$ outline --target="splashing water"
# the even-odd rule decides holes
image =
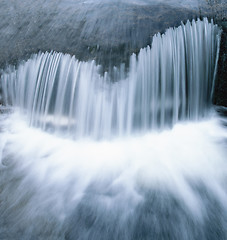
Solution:
[[[211,107],[211,101],[219,49],[220,29],[205,19],[191,22],[174,29],[168,29],[164,35],[155,35],[151,46],[140,50],[138,56],[132,54],[128,70],[122,63],[121,68],[113,68],[112,72],[101,74],[101,66],[97,66],[95,62],[79,62],[73,57],[59,53],[39,53],[26,62],[21,63],[17,69],[10,67],[1,77],[1,86],[6,107],[0,117],[0,239],[101,240],[116,240],[120,239],[137,240],[142,239],[199,240],[225,240],[227,235],[226,146],[226,119],[217,115]],[[11,105],[19,110],[12,113],[5,111]],[[41,130],[57,132],[60,137],[49,134]],[[66,135],[77,139],[62,138]],[[161,132],[153,131],[161,128]],[[168,125],[173,128],[167,130]]]
[[[0,212],[0,236],[8,235],[10,239],[24,239],[31,238],[68,240],[83,239],[146,239],[153,237],[157,239],[203,239],[224,240],[226,235],[226,224],[227,214],[226,203],[227,199],[226,184],[226,143],[227,135],[226,128],[220,126],[219,119],[215,116],[208,120],[197,123],[178,124],[171,130],[134,137],[117,138],[111,141],[101,141],[83,140],[73,141],[56,137],[27,126],[18,115],[14,114],[1,121],[1,126],[4,130],[0,136],[0,153],[2,163],[0,167],[0,199],[1,203]]]

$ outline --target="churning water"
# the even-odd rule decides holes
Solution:
[[[10,67],[1,75],[1,84],[5,106],[0,117],[0,217],[0,239],[64,239],[68,240],[145,239],[185,239],[224,240],[227,236],[226,145],[227,133],[225,128],[226,120],[216,114],[211,105],[219,48],[220,30],[217,26],[205,19],[203,21],[197,20],[174,29],[168,29],[164,35],[155,35],[151,46],[140,50],[139,55],[131,55],[129,67],[114,68],[104,74],[101,67],[94,62],[80,62],[73,57],[59,53],[40,53],[32,56],[30,60],[21,63],[17,68]]]
[[[80,140],[76,141],[59,138],[29,127],[15,114],[1,120],[2,132],[0,136],[1,147],[0,152],[2,162],[0,169],[0,198],[1,202],[0,211],[0,239],[57,239],[61,240],[88,239],[174,239],[187,239],[222,240],[226,239],[227,202],[226,185],[226,142],[227,136],[226,129],[220,125],[219,119],[215,115],[208,120],[195,123],[178,124],[171,130],[164,131],[160,133],[148,133],[142,136],[126,138],[117,138],[111,141]]]

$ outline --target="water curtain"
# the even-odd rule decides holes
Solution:
[[[96,65],[96,61],[82,62],[69,55],[55,52],[34,54],[28,61],[22,63],[16,68],[11,67],[1,77],[1,86],[3,90],[3,98],[6,104],[18,107],[28,118],[31,126],[69,135],[75,138],[88,137],[98,138],[127,135],[138,132],[161,129],[171,126],[181,120],[197,120],[207,115],[209,111],[214,84],[218,56],[220,37],[220,30],[218,26],[204,18],[203,21],[199,20],[185,23],[176,28],[170,28],[163,35],[159,33],[153,37],[151,46],[141,49],[138,55],[133,54],[130,58],[130,62],[128,70],[123,63],[119,68],[115,67],[108,73],[101,74],[101,66]]]

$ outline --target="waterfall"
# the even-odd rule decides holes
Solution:
[[[30,59],[19,63],[17,67],[9,67],[1,72],[0,91],[5,106],[0,106],[0,239],[10,240],[45,239],[58,240],[162,240],[227,240],[227,190],[226,186],[227,172],[226,152],[227,140],[225,109],[221,115],[213,110],[211,103],[219,52],[220,31],[219,27],[206,19],[188,22],[176,28],[170,28],[163,34],[154,35],[151,45],[132,55],[128,64],[123,63],[117,67],[110,66],[110,70],[106,72],[94,61],[82,62],[67,54],[52,52],[33,54]]]
[[[82,62],[69,55],[55,52],[34,54],[28,61],[22,63],[16,68],[10,67],[1,77],[1,85],[3,92],[3,98],[6,105],[12,105],[17,107],[27,116],[31,126],[37,127],[47,131],[62,132],[75,138],[87,136],[97,138],[127,135],[138,132],[161,129],[172,126],[179,121],[190,120],[197,120],[207,115],[210,106],[218,55],[220,35],[220,29],[211,20],[211,24],[206,19],[189,22],[178,27],[168,29],[163,35],[159,33],[153,37],[151,46],[141,49],[138,55],[132,54],[128,70],[123,63],[119,68],[114,67],[111,72],[102,74],[102,67],[97,65],[95,61]]]

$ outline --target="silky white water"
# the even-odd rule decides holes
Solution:
[[[30,60],[19,65],[18,69],[10,68],[1,76],[1,83],[3,91],[3,98],[6,104],[16,106],[27,115],[31,126],[39,127],[43,129],[73,136],[78,139],[85,136],[96,138],[109,138],[113,136],[130,135],[135,132],[145,132],[151,129],[156,130],[172,126],[180,120],[197,120],[206,116],[210,107],[218,56],[220,37],[220,28],[205,19],[189,22],[175,29],[168,29],[164,35],[157,34],[154,38],[151,46],[140,50],[138,56],[132,55],[130,59],[130,65],[127,73],[123,63],[120,68],[113,68],[111,73],[105,73],[101,75],[101,66],[97,66],[95,61],[87,62],[81,62],[70,56],[59,53],[41,53],[32,56]]]
[[[205,19],[189,22],[175,29],[168,29],[164,35],[157,34],[154,38],[151,46],[140,50],[139,55],[131,55],[129,67],[121,66],[103,74],[102,67],[96,65],[95,61],[81,62],[70,56],[55,52],[34,54],[28,61],[20,63],[17,67],[10,67],[2,73],[0,83],[5,106],[0,109],[0,239],[25,240],[29,239],[72,240],[154,240],[194,240],[225,240],[227,236],[227,198],[226,143],[227,137],[226,118],[219,116],[213,108],[211,102],[219,52],[220,30],[217,26]]]

